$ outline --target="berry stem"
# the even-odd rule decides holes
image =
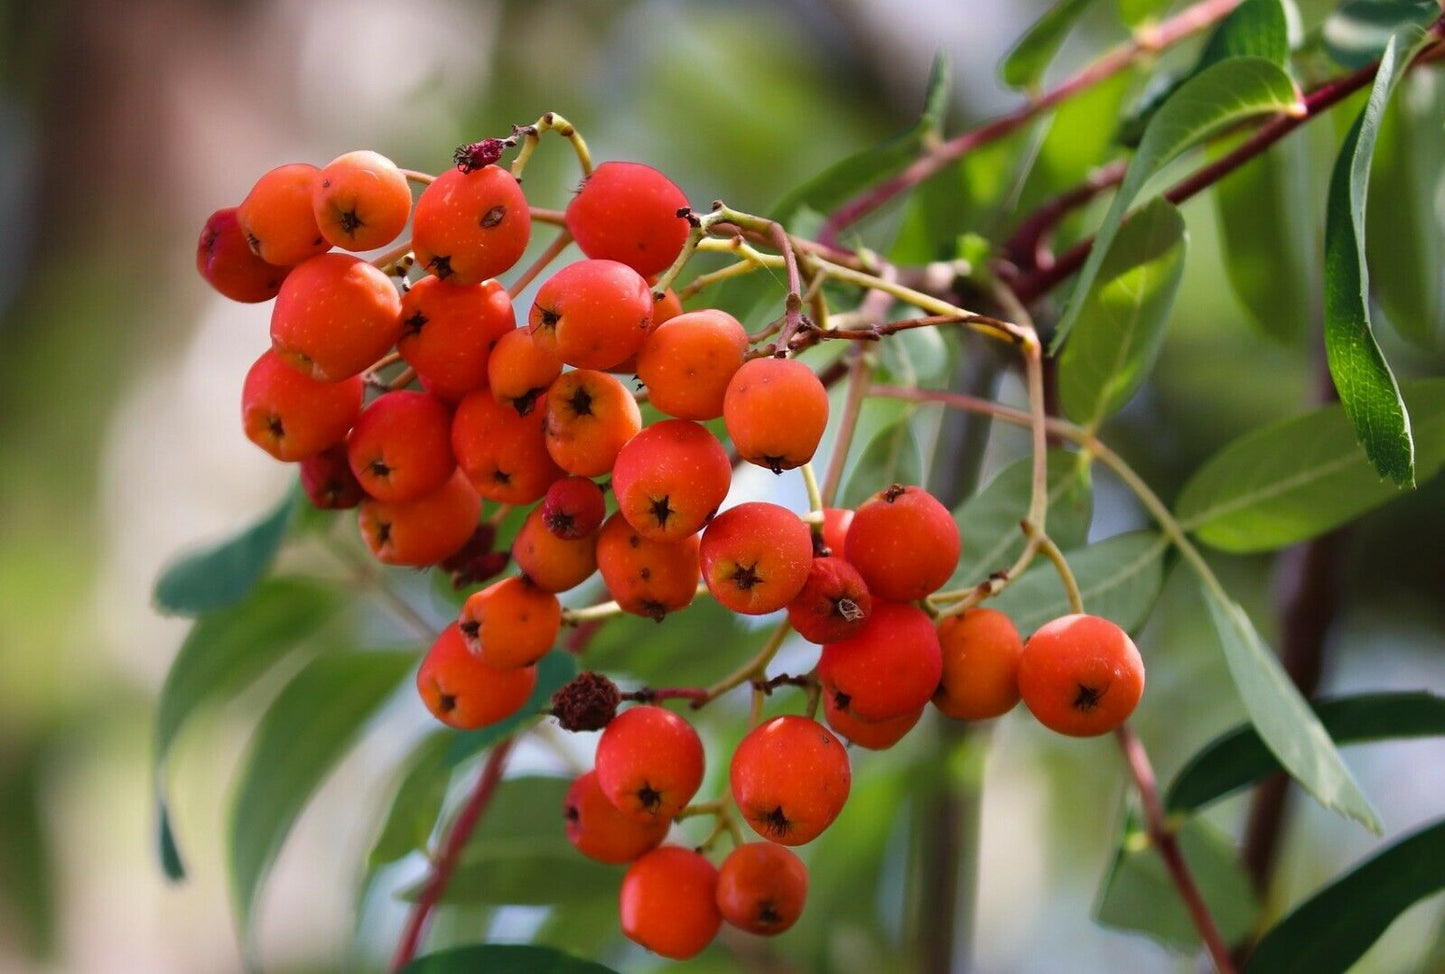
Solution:
[[[553,131],[565,138],[571,143],[585,177],[592,173],[593,165],[587,145],[572,123],[554,112],[546,112],[533,125],[517,127],[512,138],[521,137],[521,147],[511,166],[511,175],[520,181],[527,164],[540,142],[541,133]]]
[[[370,261],[371,264],[390,276],[395,276],[401,273],[400,264],[404,259],[412,253],[413,247],[411,239],[407,240],[384,252]]]
[[[567,225],[564,211],[537,207],[529,207],[530,218],[535,222],[548,224],[563,227]]]
[[[400,169],[402,175],[409,181],[424,185],[428,185],[434,182],[436,178],[435,176],[419,171],[407,169]]]
[[[848,381],[838,433],[834,441],[821,491],[821,500],[824,507],[832,506],[835,502],[864,399],[867,393],[871,362],[863,346],[854,346],[845,354],[848,361]]]
[[[571,233],[564,227],[551,243],[508,289],[508,297],[515,300],[536,277],[561,254],[572,241]]]
[[[811,461],[805,463],[799,468],[803,478],[808,497],[810,511],[814,513],[821,513],[824,506],[820,489]],[[821,532],[821,521],[815,523],[815,529]]]
[[[776,628],[756,655],[740,667],[706,689],[703,698],[694,701],[693,708],[698,709],[725,693],[742,684],[765,677],[767,666],[778,652],[791,628],[789,623],[785,620]]]
[[[1043,553],[1054,566],[1058,573],[1065,589],[1071,612],[1081,615],[1084,611],[1083,599],[1076,579],[1062,552],[1054,541],[1041,532],[1038,536],[1038,550]],[[1034,530],[1032,525],[1025,521],[1025,530]]]

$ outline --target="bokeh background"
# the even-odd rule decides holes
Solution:
[[[151,610],[151,580],[175,551],[246,524],[284,492],[289,473],[243,440],[237,419],[241,377],[266,344],[267,308],[226,304],[193,271],[194,238],[211,210],[237,202],[265,168],[370,146],[408,167],[438,172],[455,146],[556,109],[580,125],[597,158],[643,159],[667,171],[697,204],[716,198],[757,213],[821,167],[908,124],[917,112],[933,50],[952,55],[955,126],[1014,103],[994,79],[1001,54],[1045,4],[1018,0],[599,0],[573,3],[526,0],[64,0],[40,4],[0,1],[0,572],[0,971],[230,971],[243,965],[227,905],[222,848],[228,786],[257,707],[244,701],[198,722],[180,747],[170,772],[193,875],[183,886],[166,884],[155,861],[150,751],[154,698],[186,626]],[[1088,919],[1096,883],[1111,854],[1123,783],[1113,743],[1057,740],[1017,711],[959,747],[926,724],[913,748],[935,748],[933,784],[982,783],[976,889],[957,957],[983,971],[1188,970],[1192,964],[1144,938],[1100,929]],[[1110,434],[1168,498],[1203,457],[1236,434],[1312,402],[1315,370],[1308,354],[1275,346],[1252,331],[1224,285],[1207,200],[1187,211],[1195,245],[1157,376]],[[329,781],[288,842],[260,910],[258,941],[267,970],[302,971],[377,966],[396,934],[398,907],[369,903],[358,934],[355,883],[406,740],[373,733]],[[1445,491],[1438,482],[1368,518],[1341,541],[1338,619],[1329,637],[1323,689],[1445,687]],[[1138,723],[1163,776],[1242,714],[1188,579],[1172,578],[1142,642],[1151,678]],[[904,970],[915,933],[903,910],[910,863],[929,856],[882,816],[908,816],[910,798],[897,794],[856,809],[857,827],[894,844],[880,888],[851,891],[876,907],[876,922],[861,927],[814,916],[815,961],[714,951],[708,968]],[[1445,810],[1445,742],[1423,741],[1353,749],[1346,756],[1394,836]],[[1305,801],[1294,802],[1275,910],[1305,895],[1380,841]],[[1439,897],[1413,908],[1366,959],[1364,970],[1401,971],[1445,963]],[[1276,563],[1271,559],[1220,559],[1227,582],[1273,638]],[[563,206],[574,170],[559,141],[528,170],[528,191],[540,205]],[[1062,52],[1065,67],[1121,36],[1109,4],[1100,4]],[[1099,479],[1096,536],[1143,523],[1122,493]],[[862,755],[857,772],[882,792],[919,785],[885,777],[888,756]],[[1443,363],[1392,346],[1404,372],[1439,373]],[[491,917],[493,934],[526,935],[536,917]],[[1235,799],[1210,816],[1237,830],[1245,805]],[[443,935],[480,937],[457,917]],[[612,961],[650,963],[613,945]]]

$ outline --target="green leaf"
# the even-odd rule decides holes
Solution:
[[[1437,821],[1386,848],[1303,903],[1265,935],[1253,952],[1246,967],[1246,972],[1305,972],[1323,974],[1348,971],[1399,915],[1418,901],[1445,888],[1445,821]]]
[[[336,762],[347,752],[363,726],[416,662],[417,654],[403,651],[331,652],[312,660],[281,692],[263,716],[248,748],[234,795],[227,842],[233,904],[243,936],[249,933],[252,912],[259,888],[302,809]]]
[[[1282,68],[1287,68],[1290,55],[1289,16],[1283,0],[1245,0],[1223,20],[1210,37],[1200,57],[1196,72],[1231,57],[1256,57],[1270,61]]]
[[[1160,196],[1141,207],[1122,228],[1114,240],[1081,306],[1078,325],[1059,359],[1058,377],[1060,401],[1067,417],[1093,430],[1127,403],[1148,375],[1156,359],[1183,272],[1187,242],[1184,221],[1174,206]]]
[[[1267,551],[1320,535],[1402,495],[1399,489],[1379,478],[1359,448],[1342,406],[1332,405],[1251,432],[1224,447],[1191,477],[1178,498],[1176,513],[1182,525],[1207,545],[1233,552]],[[1416,422],[1417,476],[1423,481],[1433,477],[1445,463],[1445,379],[1427,379],[1404,383],[1403,391]]]
[[[1330,737],[1281,666],[1276,656],[1266,647],[1243,609],[1212,586],[1204,585],[1205,601],[1222,646],[1226,663],[1254,727],[1285,770],[1324,806],[1349,816],[1377,833],[1382,829],[1378,817],[1358,786]]]
[[[685,610],[670,614],[661,622],[629,615],[611,620],[593,635],[585,651],[583,667],[619,676],[625,674],[651,686],[696,685],[711,683],[723,675],[755,649],[761,634],[736,614],[707,598],[698,598]]]
[[[1361,443],[1378,473],[1405,487],[1415,483],[1414,450],[1409,417],[1394,376],[1373,335],[1369,304],[1369,289],[1365,250],[1365,205],[1370,166],[1380,122],[1394,86],[1417,46],[1401,55],[1402,35],[1391,38],[1382,57],[1368,102],[1342,146],[1331,180],[1326,220],[1325,273],[1325,340],[1330,372],[1341,401]]]
[[[445,767],[453,767],[510,735],[523,726],[538,719],[550,705],[551,695],[577,675],[577,666],[574,657],[566,651],[558,649],[550,652],[537,663],[537,682],[529,699],[515,714],[498,723],[475,730],[460,732],[452,736],[444,760]]]
[[[397,860],[417,850],[425,848],[440,814],[451,777],[450,769],[445,766],[444,759],[453,737],[442,730],[430,734],[417,744],[405,762],[405,770],[394,793],[389,811],[368,856],[368,868],[372,869]]]
[[[909,414],[874,435],[858,459],[842,492],[841,502],[844,507],[854,508],[876,493],[895,483],[910,484],[920,483],[922,478],[923,456],[913,432]]]
[[[299,502],[300,491],[293,489],[272,511],[239,534],[219,544],[182,556],[171,563],[161,574],[154,587],[153,600],[158,610],[169,613],[191,615],[232,605],[246,597],[268,570],[279,548]]]
[[[960,530],[961,558],[947,587],[951,589],[982,582],[994,571],[1010,567],[1022,552],[1025,540],[1019,523],[1027,516],[1032,482],[1032,457],[1022,457],[998,473],[987,485],[956,508],[953,517]],[[1092,516],[1092,493],[1077,454],[1057,449],[1048,453],[1048,502],[1046,526],[1051,539],[1065,552],[1085,543]]]
[[[1005,57],[1000,69],[1002,79],[1009,86],[1021,89],[1031,89],[1037,87],[1063,41],[1092,0],[1060,0],[1035,22]]]
[[[1117,0],[1119,15],[1126,25],[1130,27],[1136,27],[1147,21],[1157,20],[1169,6],[1172,0]]]
[[[1083,296],[1091,292],[1095,279],[1133,201],[1153,176],[1183,151],[1241,121],[1258,115],[1298,110],[1298,95],[1292,80],[1279,66],[1258,57],[1230,58],[1203,71],[1182,85],[1154,115],[1099,231],[1089,257],[1079,276],[1078,283],[1057,329],[1052,349],[1057,350],[1080,316]]]
[[[1120,535],[1069,553],[1067,559],[1081,591],[1086,611],[1109,619],[1127,630],[1135,630],[1145,621],[1162,586],[1167,539],[1148,530]],[[1053,565],[1042,559],[987,604],[1008,614],[1026,638],[1040,626],[1071,611],[1063,586]]]
[[[477,944],[451,948],[418,958],[403,968],[403,974],[516,974],[616,974],[612,969],[592,961],[580,959],[553,948],[508,944]]]
[[[1322,726],[1337,745],[1395,739],[1445,735],[1445,698],[1422,692],[1384,692],[1314,702],[1312,707]],[[1190,813],[1280,770],[1280,766],[1253,726],[1245,723],[1221,735],[1193,756],[1174,778],[1165,796],[1168,811]]]
[[[1121,842],[1094,905],[1094,919],[1106,926],[1144,933],[1175,949],[1196,950],[1201,939],[1160,856],[1132,812],[1127,814]],[[1259,910],[1257,899],[1237,856],[1231,838],[1202,819],[1187,819],[1176,834],[1181,851],[1202,896],[1227,943],[1237,942],[1252,932]]]
[[[174,741],[190,718],[204,707],[233,698],[309,638],[342,604],[341,594],[332,588],[301,579],[275,579],[265,581],[242,603],[202,615],[192,627],[170,667],[157,704],[153,764],[159,808],[160,850],[165,875],[174,880],[184,878],[184,867],[167,806],[163,767]]]
[[[1345,0],[1325,22],[1322,29],[1326,49],[1333,59],[1346,68],[1355,69],[1361,68],[1380,57],[1392,37],[1400,30],[1412,26],[1424,28],[1440,16],[1440,10],[1434,0]]]

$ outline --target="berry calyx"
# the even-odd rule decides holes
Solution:
[[[700,554],[703,581],[714,598],[725,607],[744,615],[761,615],[781,609],[797,598],[807,580],[813,563],[811,532],[796,514],[778,505],[762,502],[749,502],[729,509],[712,520],[701,537]]]
[[[800,845],[812,840],[834,821],[847,799],[852,776],[846,752],[840,741],[818,722],[802,716],[783,716],[767,721],[749,733],[735,750],[730,769],[731,792],[741,812],[752,828],[765,839],[784,845]]]
[[[530,696],[537,680],[536,667],[500,669],[489,666],[469,650],[457,625],[453,624],[442,632],[423,660],[416,679],[418,690],[425,704],[437,719],[450,726],[460,729],[474,729],[500,722],[520,709]]]
[[[640,431],[621,448],[614,463],[612,485],[622,515],[641,536],[657,540],[677,540],[700,531],[726,497],[731,481],[731,467],[725,450],[713,434],[699,424],[683,420],[663,420]]]
[[[666,837],[672,823],[666,819],[644,822],[621,813],[604,795],[598,783],[596,771],[590,771],[576,778],[564,799],[563,812],[567,839],[578,851],[594,860],[610,864],[629,863],[658,846]]]
[[[505,669],[530,666],[550,650],[561,628],[561,608],[556,596],[537,587],[524,577],[503,579],[468,597],[460,613],[458,624],[469,649],[490,666]]]
[[[698,734],[683,718],[661,707],[640,704],[620,713],[608,723],[598,742],[596,757],[598,783],[610,802],[628,817],[650,822],[669,821],[691,801],[701,784],[704,768],[704,753]]]
[[[787,848],[768,842],[752,842],[736,846],[719,869],[716,904],[724,920],[735,927],[757,935],[773,936],[788,930],[801,915],[805,904],[808,886],[807,870],[801,859]]]

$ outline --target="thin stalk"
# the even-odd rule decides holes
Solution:
[[[508,297],[515,300],[530,283],[565,250],[572,240],[571,233],[564,227],[551,243],[508,289]]]

